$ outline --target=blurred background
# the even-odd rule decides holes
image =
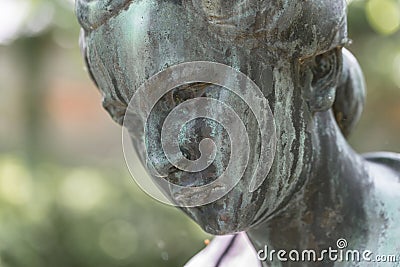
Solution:
[[[138,188],[129,174],[125,165],[121,145],[121,128],[113,122],[102,108],[100,95],[85,72],[78,45],[79,27],[73,12],[73,0],[0,0],[0,207],[0,267],[32,267],[55,266],[59,267],[120,266],[182,266],[191,256],[204,247],[204,240],[210,238],[177,209],[159,203],[146,195]],[[400,0],[349,0],[349,32],[353,43],[349,48],[357,57],[365,73],[368,87],[368,96],[363,118],[350,140],[356,151],[363,152],[382,150],[400,152]]]

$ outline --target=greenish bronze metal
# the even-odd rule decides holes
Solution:
[[[121,124],[128,104],[136,89],[150,77],[168,67],[182,62],[201,61],[219,62],[233,67],[247,75],[260,87],[271,106],[275,119],[278,140],[276,154],[271,171],[261,187],[252,193],[247,191],[253,160],[241,181],[224,197],[208,205],[182,209],[207,232],[217,235],[231,234],[246,231],[257,251],[268,245],[272,249],[314,249],[318,251],[335,246],[337,239],[344,238],[348,241],[349,249],[370,250],[375,254],[398,254],[400,250],[400,155],[392,153],[378,153],[363,155],[356,154],[345,140],[359,119],[365,99],[364,79],[359,65],[350,52],[343,48],[347,43],[346,1],[301,0],[273,0],[269,1],[247,0],[138,0],[132,1],[76,0],[76,12],[82,27],[81,46],[90,74],[104,96],[103,104],[115,121]],[[203,96],[213,97],[222,101],[232,97],[231,103],[244,114],[246,107],[227,92],[207,84],[196,84],[166,95],[156,107],[149,121],[148,142],[156,167],[169,173],[167,179],[183,185],[203,185],[216,178],[225,166],[231,148],[223,140],[218,162],[200,174],[189,176],[171,168],[166,159],[160,156],[161,142],[158,138],[162,120],[171,109],[183,100]],[[226,136],[225,130],[209,121],[201,120],[192,124],[180,143],[188,158],[198,158],[197,142],[205,137],[219,139]],[[253,116],[244,118],[250,138],[252,157],[256,158],[259,145],[258,130]],[[347,262],[263,262],[267,266],[353,266]],[[362,262],[359,266],[375,266]]]

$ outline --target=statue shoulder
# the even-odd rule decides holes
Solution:
[[[367,161],[382,165],[390,169],[398,174],[400,174],[400,155],[399,153],[385,152],[375,152],[371,153],[363,154],[363,156]]]
[[[385,152],[379,152],[363,155],[369,164],[369,169],[373,174],[374,189],[368,197],[369,203],[366,210],[371,218],[370,228],[369,241],[366,247],[373,248],[376,255],[398,255],[399,248],[398,244],[394,240],[400,240],[400,224],[399,226],[400,216],[400,154]],[[390,265],[394,267],[399,265]]]

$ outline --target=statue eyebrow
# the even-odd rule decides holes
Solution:
[[[76,0],[75,11],[79,22],[84,30],[89,32],[94,30],[104,24],[109,20],[124,11],[128,9],[130,5],[135,1],[133,0]],[[171,2],[177,5],[182,5],[182,0],[162,0],[165,1]]]
[[[117,16],[121,12],[128,9],[130,5],[134,0],[76,0],[76,4],[75,9],[78,20],[82,27],[86,31],[90,31],[94,30],[102,25],[107,22],[110,18]]]
[[[330,51],[334,49],[341,49],[349,46],[352,42],[352,40],[347,38],[346,38],[336,46],[326,50],[320,51],[317,53],[312,54],[310,55],[306,55],[301,57],[297,59],[301,65],[302,64],[303,64],[308,60],[316,56],[321,55]]]

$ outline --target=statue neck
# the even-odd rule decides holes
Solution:
[[[367,235],[368,229],[367,215],[364,206],[366,202],[365,195],[371,182],[364,160],[352,150],[340,132],[334,120],[332,111],[315,114],[312,133],[317,133],[312,137],[313,157],[311,170],[307,172],[304,185],[295,193],[284,208],[252,229],[248,233],[257,251],[267,246],[270,251],[283,249],[287,251],[295,249],[299,250],[310,249],[321,251],[330,247],[336,249],[337,239],[344,238],[352,245],[363,244]]]

